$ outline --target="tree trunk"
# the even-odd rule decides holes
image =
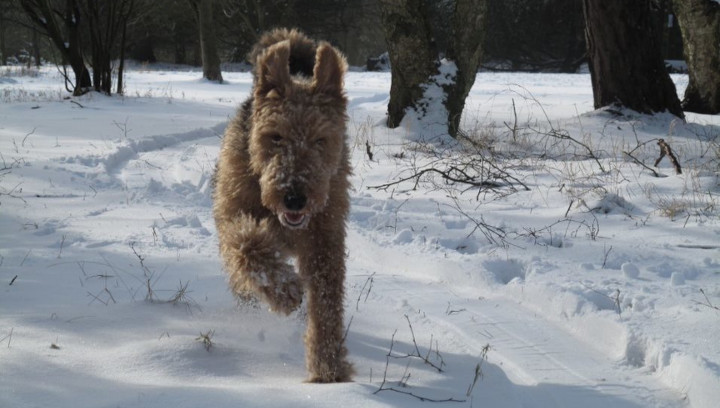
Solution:
[[[456,0],[451,26],[453,33],[446,57],[456,63],[457,71],[454,85],[446,88],[447,98],[445,103],[448,113],[449,132],[451,136],[455,137],[459,131],[461,115],[464,109],[466,99],[475,81],[483,51],[485,20],[487,13],[486,1],[468,0]]]
[[[7,21],[4,15],[5,10],[0,10],[0,65],[7,65],[7,56],[6,37],[5,33],[6,31]]]
[[[63,42],[59,43],[62,39],[62,34],[53,35],[53,40],[58,48],[67,49],[67,61],[72,68],[76,78],[75,87],[73,94],[77,96],[85,93],[91,88],[92,84],[89,71],[87,68],[83,57],[79,39],[80,35],[79,31],[80,17],[80,13],[75,0],[66,0],[65,26],[67,27],[68,39],[67,45]],[[54,21],[54,19],[48,5],[43,11],[48,19]]]
[[[712,0],[674,0],[673,5],[680,27],[683,39],[685,58],[688,65],[689,81],[682,104],[683,109],[694,112],[708,114],[720,114],[720,3]]]
[[[119,57],[121,66],[124,64],[124,42],[125,28],[134,10],[134,0],[75,0],[80,3],[87,26],[88,37],[90,41],[93,72],[93,83],[95,90],[109,95],[112,91],[113,60]],[[117,76],[122,77],[122,69]],[[123,90],[121,82],[118,89]]]
[[[95,91],[104,93],[108,95],[111,94],[112,85],[111,80],[111,54],[113,45],[112,36],[114,31],[112,21],[112,15],[114,10],[108,8],[114,7],[114,3],[99,2],[95,0],[79,0],[88,29],[90,43],[93,86]]]
[[[42,61],[41,62],[40,40],[39,35],[37,29],[32,28],[32,46],[35,65],[38,69],[41,65]]]
[[[127,16],[121,23],[122,25],[122,31],[120,41],[119,59],[119,63],[117,75],[117,83],[116,94],[124,94],[124,85],[123,80],[124,74],[126,39],[128,20]]]
[[[652,0],[583,0],[586,25],[586,35],[595,108],[618,104],[642,113],[649,113],[667,111],[681,118],[684,116],[675,87],[664,65],[657,27],[652,23],[651,8]]]
[[[442,118],[432,118],[432,125],[444,125],[446,133],[453,137],[457,136],[466,98],[474,82],[482,54],[486,9],[486,0],[456,0],[440,3],[430,3],[425,0],[381,0],[382,18],[391,65],[391,86],[387,125],[392,128],[399,126],[409,109],[414,109],[421,120],[431,114],[433,101],[428,98],[440,98],[448,116]],[[440,96],[427,91],[437,87],[441,89]],[[444,62],[440,59],[444,53]]]
[[[194,0],[194,7],[196,10],[198,25],[204,78],[221,83],[223,80],[220,67],[220,60],[218,55],[216,38],[215,34],[213,16],[213,0]]]
[[[432,33],[428,21],[425,0],[382,0],[382,22],[385,34],[391,66],[391,85],[387,124],[391,128],[398,127],[405,115],[406,110],[422,98],[424,91],[423,86],[429,78],[437,73],[437,51],[432,40]]]

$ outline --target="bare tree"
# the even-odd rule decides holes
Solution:
[[[223,79],[220,67],[220,59],[218,54],[213,15],[213,0],[188,0],[194,11],[197,21],[199,33],[204,78],[222,83]]]
[[[218,39],[220,45],[225,47],[229,59],[235,62],[245,61],[246,56],[261,34],[268,30],[278,26],[301,26],[294,14],[293,5],[297,2],[294,0],[218,0],[222,13],[216,20],[223,33]]]
[[[80,95],[91,89],[109,94],[112,90],[113,61],[119,56],[121,68],[124,61],[125,29],[129,19],[134,11],[135,0],[19,0],[22,8],[33,23],[49,38],[61,55],[63,65],[70,64],[75,76],[75,82],[70,81],[73,95]],[[83,55],[89,50],[90,58],[89,63],[92,68],[92,76]],[[122,91],[122,82],[119,78],[118,90]],[[121,79],[122,68],[117,72]]]
[[[685,118],[674,84],[668,74],[663,61],[658,27],[653,22],[651,11],[653,0],[583,0],[586,28],[586,36],[589,58],[595,108],[613,105],[620,105],[644,113],[668,111],[681,118]]]
[[[0,0],[0,64],[5,65],[13,61],[25,63],[28,67],[34,63],[38,68],[41,63],[41,45],[39,28],[30,20],[18,0]]]
[[[582,63],[586,62],[586,52],[582,3],[576,0],[488,0],[487,30],[484,54],[491,59],[491,64],[485,65],[491,69],[518,71],[545,71],[576,72]]]
[[[31,28],[31,42],[34,62],[36,67],[40,67],[41,63],[41,53],[40,40],[40,36],[36,28]]]
[[[71,85],[71,90],[75,96],[85,93],[92,85],[90,74],[82,55],[80,26],[82,19],[78,2],[74,0],[57,1],[43,0],[20,0],[20,4],[28,16],[48,37],[60,53],[64,64],[69,64],[74,72],[75,81]],[[70,79],[66,78],[66,87]]]
[[[125,34],[128,21],[134,10],[134,0],[79,0],[80,7],[87,25],[90,40],[93,87],[96,91],[108,94],[112,93],[112,82],[113,60],[119,56],[120,64],[118,71],[118,94],[122,91],[122,78],[124,63]]]
[[[442,119],[450,136],[456,137],[459,130],[460,119],[467,95],[474,82],[482,52],[486,0],[454,0],[442,2],[432,2],[425,0],[381,0],[382,17],[391,65],[392,77],[387,125],[392,128],[399,126],[409,109],[414,109],[421,118],[427,115],[428,104],[426,90],[432,86],[442,88],[440,99],[447,112],[446,118]],[[444,66],[443,72],[439,69]]]
[[[192,50],[200,47],[194,47],[199,40],[196,18],[188,0],[136,0],[133,14],[127,25],[126,40],[127,46],[123,48],[127,53],[127,57],[141,62],[153,63],[159,61],[184,64],[193,62]],[[197,65],[201,65],[199,52],[197,58]]]
[[[127,29],[131,15],[134,13],[134,0],[130,0],[126,2],[127,6],[124,10],[123,8],[124,13],[120,13],[119,23],[121,28],[120,40],[119,43],[119,63],[117,75],[117,84],[116,93],[120,94],[124,94],[124,78],[125,56],[127,36]]]
[[[673,7],[679,23],[683,38],[685,55],[689,72],[689,81],[682,104],[685,110],[701,113],[712,114],[720,114],[720,3],[713,0],[673,0]]]

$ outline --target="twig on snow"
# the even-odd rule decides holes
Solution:
[[[680,165],[676,157],[673,153],[669,145],[661,137],[657,143],[660,147],[660,154],[659,158],[655,161],[654,166],[657,167],[661,160],[667,155],[674,167],[677,175],[682,174],[682,170]]]
[[[410,396],[424,402],[434,402],[438,403],[447,402],[456,402],[460,403],[468,401],[465,399],[457,399],[452,397],[444,399],[429,398],[429,397],[418,395],[412,392],[399,389],[392,387],[386,386],[387,382],[387,375],[390,358],[399,358],[393,355],[393,348],[395,343],[394,339],[397,332],[396,329],[391,338],[391,344],[387,354],[386,355],[386,364],[381,385],[379,387],[373,394],[377,394],[382,391],[390,391]],[[407,387],[407,381],[411,375],[407,371],[407,365],[406,369],[399,383],[402,387]],[[408,355],[405,357],[418,357],[423,359],[425,358],[414,355]],[[414,340],[414,333],[413,335],[413,342]],[[417,346],[415,343],[416,349],[417,351]]]
[[[699,289],[700,293],[704,296],[705,300],[705,302],[694,301],[694,303],[711,308],[720,311],[720,307],[713,305],[710,301],[704,290],[702,289],[703,288]]]

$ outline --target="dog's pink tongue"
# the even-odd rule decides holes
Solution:
[[[298,213],[288,212],[289,213],[285,213],[285,216],[288,221],[293,224],[296,224],[302,221],[303,217],[302,213]]]

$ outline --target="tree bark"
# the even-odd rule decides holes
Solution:
[[[391,128],[398,127],[405,115],[406,109],[413,106],[423,95],[422,85],[426,83],[429,78],[437,73],[437,51],[433,42],[431,29],[427,17],[426,4],[424,0],[382,0],[382,22],[386,39],[391,66],[391,85],[387,124]]]
[[[586,35],[595,109],[611,105],[620,105],[642,113],[650,113],[667,111],[681,118],[684,116],[675,87],[664,65],[657,27],[652,23],[651,10],[651,0],[583,0],[586,25]]]
[[[220,61],[217,49],[217,44],[214,27],[213,14],[213,0],[190,0],[196,15],[197,19],[199,33],[202,63],[203,69],[203,77],[209,80],[221,83],[223,80],[220,67]]]
[[[683,39],[685,58],[688,65],[689,81],[682,104],[683,109],[694,112],[708,114],[720,114],[720,3],[712,0],[673,0],[673,7],[680,26]]]
[[[453,33],[446,57],[456,63],[457,73],[454,85],[445,89],[447,93],[446,105],[448,112],[449,134],[454,137],[459,133],[461,115],[464,109],[466,99],[475,81],[480,61],[482,57],[485,29],[485,20],[487,13],[487,6],[485,1],[469,0],[456,0],[453,12],[451,25]]]
[[[474,82],[482,53],[486,8],[486,0],[459,0],[431,5],[425,0],[381,0],[382,18],[391,66],[391,86],[387,125],[392,128],[398,127],[409,109],[415,108],[422,117],[428,113],[420,103],[427,103],[425,92],[429,86],[441,86],[444,93],[441,97],[447,112],[447,133],[453,137],[457,136],[466,98]],[[438,78],[442,55],[455,69],[450,78]]]

